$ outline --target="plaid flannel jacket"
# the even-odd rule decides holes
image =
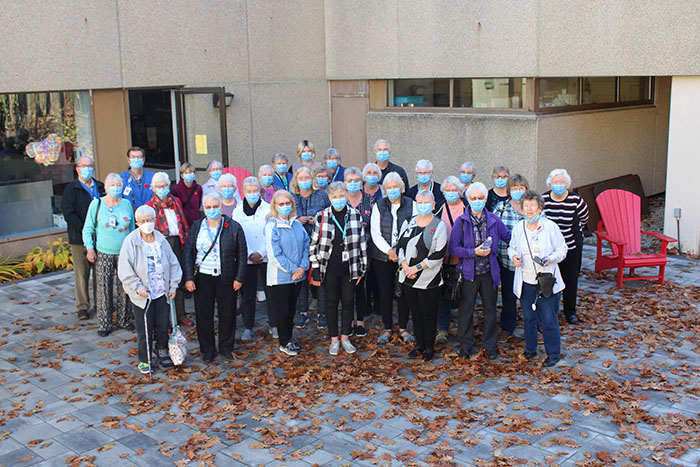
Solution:
[[[494,213],[498,216],[511,233],[517,222],[523,219],[524,217],[516,211],[509,200],[508,203],[500,204]],[[499,243],[497,256],[500,262],[504,267],[514,272],[516,268],[508,254],[508,245],[501,240]]]
[[[331,255],[332,243],[336,230],[333,220],[332,207],[327,207],[316,214],[310,246],[310,262],[312,268],[319,269],[322,277],[325,273]],[[351,279],[355,280],[364,275],[367,268],[367,246],[362,217],[359,211],[348,205],[348,218],[346,226],[346,233],[345,244],[349,253],[349,263]]]

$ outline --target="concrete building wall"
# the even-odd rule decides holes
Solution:
[[[666,75],[700,74],[700,63],[697,59],[700,36],[700,2],[693,0],[662,1],[540,0],[513,2],[506,0],[478,0],[469,2],[404,0],[373,1],[369,0],[325,0],[327,76],[331,79],[466,77]]]
[[[421,159],[430,159],[434,164],[434,178],[440,182],[448,175],[456,175],[461,164],[466,161],[475,162],[477,173],[475,179],[490,186],[491,174],[494,165],[508,165],[512,171],[521,173],[530,180],[534,177],[537,146],[536,119],[532,116],[494,116],[454,114],[422,114],[414,115],[397,112],[369,112],[367,118],[368,161],[373,161],[373,144],[379,137],[391,142],[391,160],[405,168],[412,184],[416,184],[415,163]]]

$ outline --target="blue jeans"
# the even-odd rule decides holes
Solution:
[[[440,295],[437,316],[437,330],[442,331],[449,332],[451,321],[451,310],[459,307],[459,302],[450,300],[441,296]]]
[[[526,352],[532,353],[536,353],[537,347],[538,320],[542,325],[543,339],[546,352],[548,357],[552,359],[556,359],[560,358],[560,334],[558,318],[558,310],[561,293],[557,293],[548,298],[541,297],[537,298],[537,286],[523,282],[522,287],[521,297],[520,297],[524,320],[524,331],[526,343]],[[533,310],[533,305],[536,301],[536,310]]]
[[[299,293],[296,304],[298,313],[308,313],[309,309],[309,302],[313,295],[317,295],[318,303],[318,312],[321,314],[325,314],[325,304],[323,287],[313,286],[309,284],[305,277],[301,284],[300,292]]]

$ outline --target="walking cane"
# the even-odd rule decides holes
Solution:
[[[147,356],[147,360],[149,367],[149,383],[152,377],[151,356],[150,342],[149,335],[149,331],[147,321],[147,317],[149,306],[150,308],[151,301],[150,294],[147,298],[146,305],[144,309],[144,325],[146,337]]]

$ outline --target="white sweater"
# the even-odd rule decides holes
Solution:
[[[267,252],[265,240],[264,229],[267,222],[267,216],[270,211],[270,204],[263,200],[253,216],[246,215],[243,208],[243,202],[239,203],[232,213],[232,219],[239,223],[243,229],[248,250],[248,256],[256,252],[262,256],[263,262],[267,262]],[[250,259],[247,264],[251,264]]]

